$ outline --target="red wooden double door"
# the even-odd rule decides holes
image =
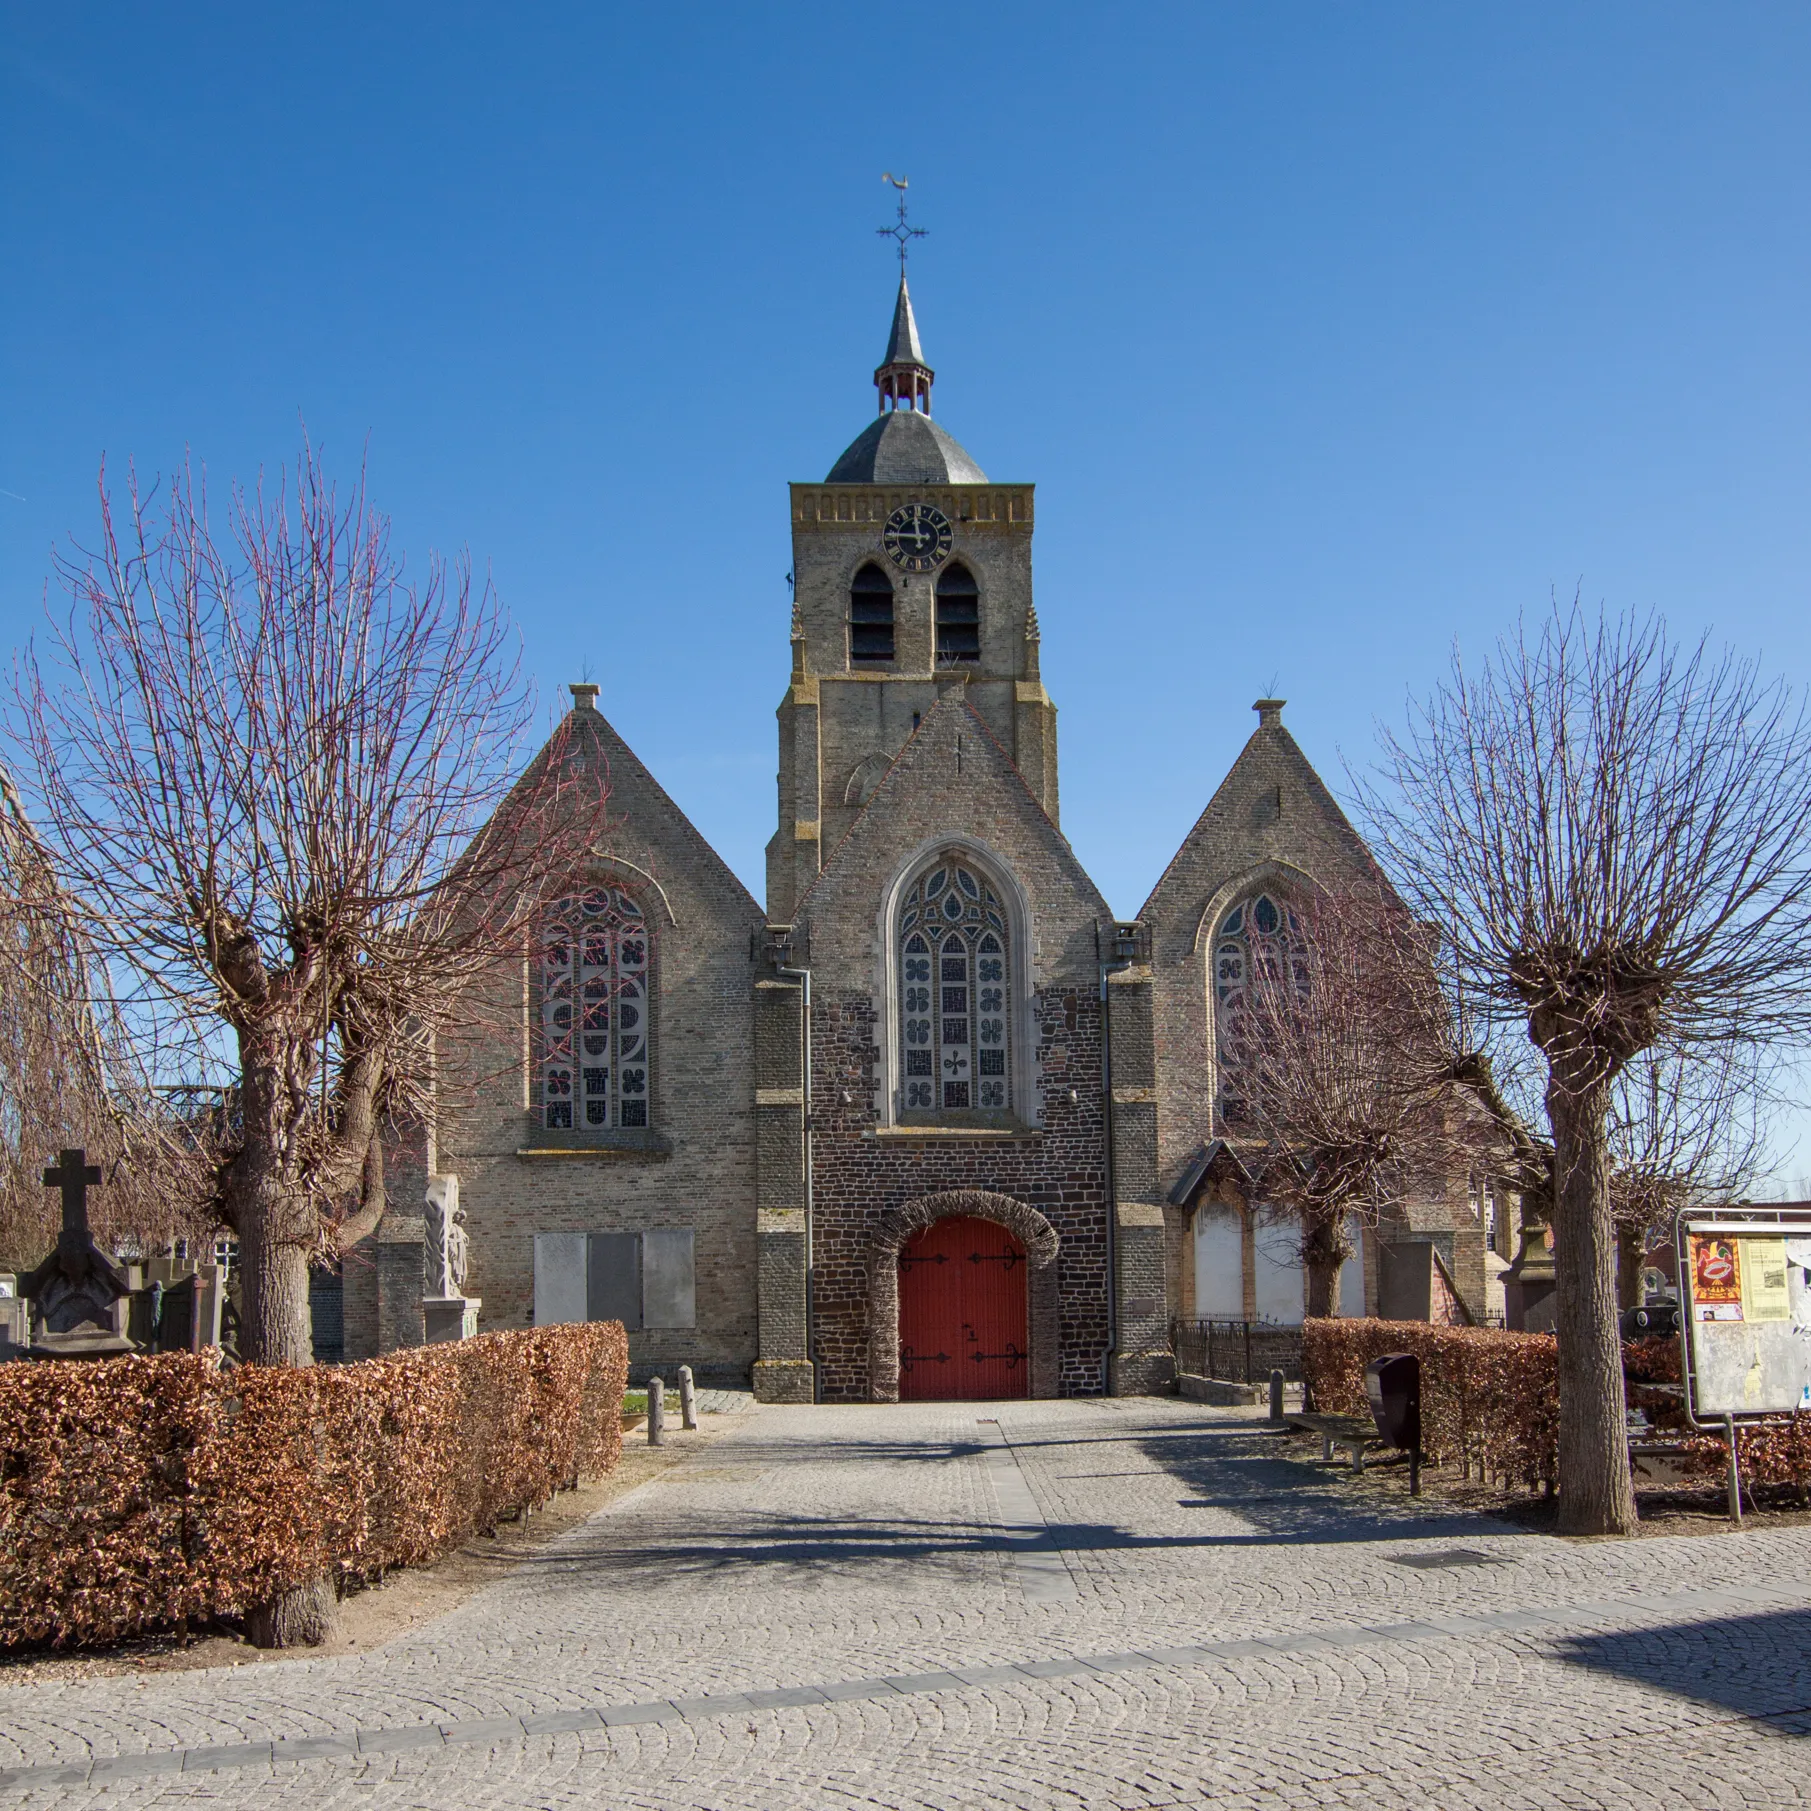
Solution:
[[[900,1393],[902,1400],[964,1400],[1024,1397],[1030,1395],[1025,1248],[1002,1226],[979,1218],[953,1217],[936,1221],[913,1236],[900,1255]]]

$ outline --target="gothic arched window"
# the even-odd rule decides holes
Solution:
[[[543,920],[538,952],[539,1007],[538,1071],[543,1124],[550,1130],[596,1131],[649,1126],[651,1088],[649,1002],[650,930],[635,900],[621,888],[600,886],[551,903]]]
[[[900,1109],[907,1114],[977,1110],[1003,1113],[1012,1110],[1011,1062],[1012,972],[1006,909],[985,879],[959,858],[945,856],[926,867],[906,893],[897,926],[901,1039]]]
[[[1220,1076],[1220,1106],[1225,1119],[1235,1123],[1243,1116],[1237,1081],[1241,1016],[1255,977],[1261,973],[1279,978],[1285,971],[1295,976],[1298,986],[1306,986],[1306,947],[1295,912],[1262,891],[1236,904],[1222,920],[1213,948],[1214,1015]]]
[[[980,656],[979,594],[975,579],[965,566],[957,562],[946,567],[936,580],[936,650],[938,663],[979,661]]]
[[[868,562],[857,572],[850,588],[850,651],[852,662],[891,661],[894,657],[894,594],[891,582],[877,565]]]

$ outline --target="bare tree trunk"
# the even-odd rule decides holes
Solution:
[[[1625,1397],[1617,1309],[1617,1242],[1610,1197],[1606,1090],[1598,1088],[1571,1089],[1556,1079],[1547,1094],[1555,1151],[1556,1329],[1558,1341],[1560,1530],[1574,1534],[1625,1535],[1634,1532],[1637,1519],[1627,1442]]]
[[[1311,1216],[1305,1229],[1302,1254],[1307,1283],[1307,1312],[1310,1317],[1323,1318],[1332,1316],[1339,1269],[1346,1255],[1339,1220],[1330,1221]]]
[[[238,1211],[241,1277],[241,1357],[248,1362],[299,1366],[313,1363],[308,1256],[305,1246],[283,1235],[284,1205],[273,1182],[265,1182]]]
[[[1617,1227],[1617,1281],[1619,1306],[1624,1310],[1642,1305],[1641,1277],[1648,1240],[1644,1229],[1624,1222]]]
[[[253,1608],[246,1615],[246,1632],[251,1643],[264,1649],[320,1645],[332,1635],[337,1621],[337,1598],[331,1581],[324,1577],[287,1592],[268,1603]]]
[[[1332,1314],[1338,1268],[1337,1262],[1317,1257],[1307,1263],[1307,1312],[1310,1317],[1325,1318]]]
[[[308,1247],[296,1234],[313,1217],[310,1204],[292,1202],[271,1165],[255,1178],[236,1205],[240,1237],[242,1358],[252,1363],[303,1366],[313,1364]],[[332,1633],[337,1619],[337,1597],[330,1580],[323,1576],[284,1592],[247,1612],[246,1632],[253,1645],[269,1648],[321,1645]]]

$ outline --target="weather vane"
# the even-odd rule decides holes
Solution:
[[[897,192],[898,215],[895,224],[877,229],[878,234],[896,240],[900,263],[901,281],[905,279],[908,248],[911,239],[926,236],[927,229],[913,227],[908,224],[906,194],[909,182],[905,177],[895,178],[889,172],[883,174],[883,181],[892,185]]]

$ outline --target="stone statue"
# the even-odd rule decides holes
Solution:
[[[428,1277],[431,1293],[442,1298],[464,1297],[468,1258],[468,1238],[463,1224],[464,1214],[459,1202],[459,1182],[456,1174],[443,1174],[430,1177],[425,1196],[428,1246]]]

